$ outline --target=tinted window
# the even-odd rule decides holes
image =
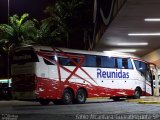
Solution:
[[[58,57],[59,63],[60,64],[66,66],[76,66],[76,63],[80,62],[79,61],[79,59],[77,58],[70,58],[62,57]],[[73,63],[73,61],[74,61],[74,62]]]
[[[59,64],[66,66],[70,66],[71,64],[71,60],[69,58],[59,57],[58,60],[59,60]]]
[[[96,67],[97,66],[96,57],[97,56],[89,55],[85,55],[85,60],[83,64],[82,65],[82,66],[91,67]]]
[[[56,56],[48,56],[51,61],[50,63],[50,61],[43,58],[43,59],[45,63],[45,64],[50,65],[54,65],[55,57]]]
[[[117,60],[118,68],[121,69],[123,68],[122,63],[122,58],[117,58]]]
[[[133,69],[133,67],[130,59],[126,58],[117,58],[117,62],[119,70],[120,69]]]
[[[101,67],[114,68],[116,67],[115,58],[111,57],[108,57],[105,56],[101,57]]]
[[[148,68],[146,63],[140,61],[134,60],[135,65],[137,70],[142,71],[140,72],[145,72],[147,69]]]
[[[150,82],[152,79],[151,78],[151,74],[149,68],[149,67],[145,62],[134,60],[135,65],[137,70],[141,72],[142,75],[144,75],[146,80]]]
[[[36,54],[33,50],[20,50],[22,51],[15,52],[12,58],[12,63],[14,64],[18,64],[32,62],[38,62],[38,58]]]

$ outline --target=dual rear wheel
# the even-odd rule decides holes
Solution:
[[[71,90],[67,89],[65,89],[63,94],[62,101],[63,104],[72,104],[73,103],[82,104],[86,102],[86,99],[87,95],[85,90],[83,89],[79,89],[77,92],[75,98],[73,92]]]
[[[65,105],[74,103],[81,104],[85,103],[87,95],[85,90],[83,89],[79,89],[77,92],[75,97],[74,98],[74,93],[69,89],[65,89],[63,95],[62,99],[60,100],[55,100],[53,101],[55,105],[56,104],[65,104]]]
[[[86,91],[83,89],[79,89],[77,92],[75,100],[76,103],[81,104],[85,103],[87,95],[86,96]]]
[[[77,92],[75,97],[74,98],[74,93],[69,89],[65,89],[63,93],[62,99],[58,100],[53,100],[53,103],[57,105],[64,104],[66,105],[74,103],[80,104],[84,104],[86,101],[87,94],[85,90],[83,89],[79,89]],[[50,102],[50,100],[40,99],[39,102],[41,105],[48,105]]]

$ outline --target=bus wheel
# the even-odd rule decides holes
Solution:
[[[66,104],[72,104],[73,96],[72,92],[68,89],[65,89],[63,95],[62,100],[63,104],[64,104],[68,105]]]
[[[141,94],[141,90],[137,88],[136,87],[134,95],[134,99],[140,99]]]
[[[50,101],[51,100],[43,99],[39,99],[39,103],[42,105],[49,105]]]
[[[84,89],[80,89],[77,91],[76,98],[76,103],[81,104],[85,103],[86,99],[86,91]]]

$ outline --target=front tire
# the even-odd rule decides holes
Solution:
[[[87,97],[86,92],[84,89],[80,89],[77,91],[76,98],[76,103],[80,104],[84,104],[86,100],[86,95]]]

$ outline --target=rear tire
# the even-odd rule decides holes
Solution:
[[[68,89],[65,89],[63,95],[62,99],[62,103],[66,105],[68,104],[72,104],[73,96],[72,92]]]
[[[84,104],[86,100],[86,95],[87,97],[86,92],[84,89],[80,89],[77,91],[76,98],[76,103],[80,104]]]
[[[43,99],[39,99],[39,103],[42,105],[49,105],[50,101],[51,100]]]

